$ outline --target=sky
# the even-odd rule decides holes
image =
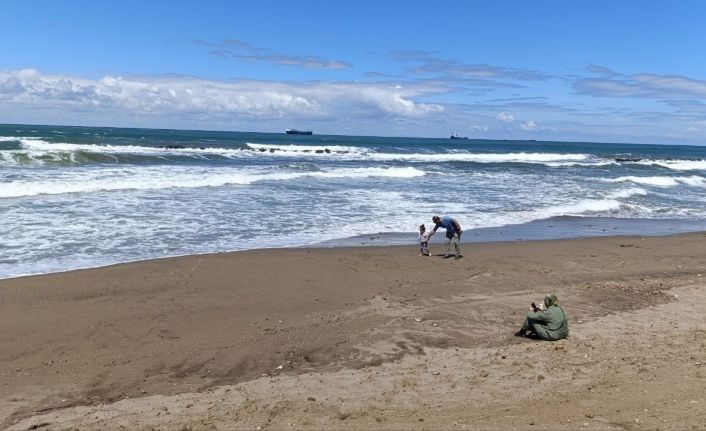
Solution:
[[[134,1],[2,0],[0,9],[4,18],[0,28],[0,123],[169,128],[269,132],[280,132],[289,127],[313,129],[316,134],[445,137],[454,132],[470,138],[649,143],[706,145],[706,2],[698,0],[486,1],[323,1],[213,1]]]

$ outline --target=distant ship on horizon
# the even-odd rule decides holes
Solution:
[[[455,132],[454,132],[450,134],[450,139],[459,139],[466,140],[469,138],[466,136],[461,136]]]
[[[285,132],[286,134],[303,135],[312,135],[313,133],[313,131],[309,129],[305,130],[301,130],[290,128],[288,130],[287,128]]]

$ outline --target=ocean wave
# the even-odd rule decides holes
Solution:
[[[313,160],[427,163],[461,162],[489,164],[498,163],[537,164],[555,168],[570,167],[597,167],[628,163],[669,168],[675,170],[706,170],[706,160],[636,159],[616,159],[581,153],[524,152],[502,153],[486,152],[480,153],[463,150],[452,150],[441,152],[381,152],[371,147],[339,145],[281,145],[256,143],[236,144],[232,146],[169,145],[157,146],[94,144],[89,143],[49,142],[43,138],[31,137],[0,136],[0,142],[18,142],[20,149],[0,150],[0,164],[51,163],[81,164],[112,163],[176,162],[186,159],[217,159],[280,158]],[[145,157],[148,159],[135,159],[135,157]]]
[[[616,217],[620,218],[666,216],[657,212],[658,208],[649,203],[630,201],[631,197],[649,195],[648,190],[636,187],[632,187],[609,192],[594,198],[577,198],[561,203],[537,202],[528,208],[521,209],[503,204],[496,206],[487,206],[476,202],[464,203],[432,199],[420,202],[400,193],[361,190],[345,193],[345,198],[350,201],[349,207],[355,208],[362,203],[375,206],[375,214],[385,214],[380,221],[373,223],[362,221],[352,224],[346,232],[349,236],[380,231],[396,232],[401,231],[401,227],[414,228],[442,209],[446,213],[452,214],[460,219],[463,225],[470,229],[507,226],[564,216],[583,217]],[[540,195],[531,201],[541,200]],[[676,211],[669,211],[669,215],[676,214]]]
[[[20,140],[25,139],[33,139],[31,138],[25,138],[9,136],[0,136],[0,142],[20,142]]]
[[[477,227],[488,227],[519,224],[539,220],[549,219],[555,217],[569,216],[582,217],[590,216],[601,217],[648,217],[655,212],[651,209],[634,203],[626,202],[625,199],[635,196],[644,196],[648,194],[646,190],[634,187],[615,191],[607,194],[604,198],[586,199],[580,199],[574,202],[550,205],[523,211],[512,211],[504,212],[485,219],[479,214],[478,222],[481,224]]]
[[[549,219],[556,217],[626,217],[649,216],[650,210],[636,205],[623,202],[617,197],[608,197],[604,199],[583,199],[570,203],[551,205],[519,211],[505,211],[490,213],[482,212],[470,214],[458,214],[462,221],[465,221],[470,229],[509,226]]]
[[[675,170],[683,171],[690,170],[706,170],[706,160],[662,160],[657,159],[653,160],[641,160],[634,163],[644,165],[655,166],[659,166],[670,169]]]
[[[10,198],[28,196],[125,190],[154,190],[174,188],[220,187],[230,185],[247,185],[264,181],[284,181],[307,177],[328,179],[381,177],[396,178],[413,178],[423,176],[425,172],[411,167],[399,168],[343,168],[326,171],[308,172],[264,172],[237,170],[214,170],[206,172],[182,169],[168,169],[156,167],[138,169],[102,170],[98,172],[65,172],[62,177],[42,180],[17,180],[4,183],[0,191],[0,198]]]
[[[572,161],[564,162],[544,162],[545,165],[551,167],[599,167],[611,165],[617,165],[618,163],[612,160],[604,160],[602,161],[598,160],[588,162],[576,162]]]
[[[212,154],[227,155],[240,153],[241,149],[232,149],[213,147],[187,147],[176,145],[168,145],[157,147],[130,145],[86,144],[60,143],[51,143],[41,139],[32,139],[22,138],[20,141],[23,148],[30,151],[41,152],[86,152],[116,154],[133,154],[144,155],[157,154],[161,155],[170,154]]]
[[[588,159],[589,155],[581,154],[532,153],[464,153],[459,152],[455,153],[417,154],[393,154],[387,153],[371,154],[370,158],[374,160],[385,161],[395,161],[434,162],[455,162],[496,163],[538,163],[557,162],[561,161],[566,162],[582,161]]]
[[[619,190],[609,194],[608,197],[611,199],[617,199],[626,198],[637,195],[640,196],[644,196],[648,194],[647,190],[640,188],[629,188],[627,189]]]
[[[18,141],[20,149],[0,150],[0,164],[10,165],[39,164],[66,164],[87,165],[99,163],[129,163],[151,161],[157,162],[170,160],[181,157],[192,158],[196,160],[212,157],[225,158],[243,157],[249,155],[238,149],[233,149],[210,147],[203,147],[195,148],[172,145],[157,147],[126,145],[84,144],[62,143],[52,143],[39,138],[21,138],[6,139],[6,141]]]
[[[623,203],[615,198],[608,198],[604,199],[586,199],[573,203],[548,206],[534,210],[529,213],[533,215],[532,219],[544,219],[559,216],[596,215],[610,213],[614,213],[621,209]]]
[[[381,153],[369,148],[359,147],[334,146],[276,145],[257,144],[250,143],[246,144],[253,150],[273,155],[287,157],[307,155],[338,157],[346,159],[362,159],[376,161],[440,162],[510,163],[546,163],[550,162],[575,163],[589,160],[591,156],[584,154],[538,153],[474,153],[462,151],[457,151],[445,153]]]
[[[663,176],[637,177],[639,176],[623,176],[613,179],[603,179],[603,181],[614,183],[629,182],[645,185],[661,187],[672,187],[681,184],[700,187],[706,186],[706,178],[698,176],[681,177]]]
[[[243,147],[233,148],[169,145],[157,147],[133,145],[81,144],[61,142],[54,143],[38,138],[3,137],[7,141],[16,141],[20,143],[20,150],[8,150],[0,151],[0,162],[16,164],[35,162],[39,163],[52,162],[61,162],[83,164],[111,161],[126,161],[119,158],[126,155],[159,157],[192,157],[197,159],[207,157],[239,158],[270,157],[302,158],[316,160],[323,159],[352,161],[405,162],[437,163],[448,162],[499,163],[521,163],[544,164],[551,166],[590,165],[599,165],[612,163],[586,154],[536,153],[476,153],[461,151],[438,153],[400,153],[378,152],[371,148],[335,145],[277,145],[248,143]],[[105,156],[97,159],[92,154]]]
[[[337,155],[346,154],[362,156],[368,154],[371,150],[365,147],[357,147],[334,145],[276,145],[252,143],[248,142],[246,145],[250,150],[263,153],[294,156],[324,154],[331,155],[329,154]]]
[[[274,155],[287,156],[317,155],[321,156],[342,157],[348,159],[353,159],[363,158],[368,160],[383,161],[441,162],[455,162],[453,161],[484,163],[546,163],[550,162],[575,163],[589,160],[591,156],[584,154],[538,153],[475,153],[458,151],[445,153],[379,153],[372,149],[361,147],[336,146],[274,145],[247,143],[252,150]],[[615,163],[611,161],[601,163]]]

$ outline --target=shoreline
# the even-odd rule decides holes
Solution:
[[[527,241],[535,241],[620,236],[665,236],[706,231],[706,219],[658,219],[562,216],[509,225],[469,229],[464,231],[462,242],[470,244]],[[298,247],[295,248],[378,246],[416,245],[416,232],[388,232],[361,235],[345,238],[330,240]],[[430,243],[437,244],[444,243],[443,235],[435,235]],[[432,224],[427,222],[427,226]]]
[[[628,219],[618,218],[562,216],[511,225],[470,229],[464,232],[462,243],[468,244],[536,241],[636,235],[649,236],[667,236],[706,231],[706,219]],[[276,250],[320,248],[378,247],[399,246],[417,246],[416,232],[379,232],[297,245],[263,248],[205,252],[141,258],[98,265],[72,268],[61,271],[41,272],[5,276],[0,276],[0,281],[21,278],[103,268],[127,264],[156,260],[246,252],[256,250]],[[431,244],[442,244],[445,238],[440,234],[432,238]]]
[[[419,257],[415,246],[268,249],[160,259],[68,272],[0,280],[0,343],[0,423],[15,430],[34,427],[87,429],[111,427],[180,429],[185,423],[196,428],[370,428],[456,428],[459,420],[489,428],[528,427],[530,420],[550,428],[579,427],[584,421],[610,429],[639,417],[641,426],[659,428],[663,420],[680,429],[704,418],[689,402],[706,388],[706,377],[698,364],[706,363],[702,337],[706,330],[705,232],[656,237],[620,236],[559,240],[468,244],[460,261]],[[571,338],[557,343],[544,343],[512,337],[529,305],[549,291],[556,291],[571,320]],[[559,402],[572,425],[522,416],[529,401],[547,409]],[[686,403],[684,408],[661,412],[657,420],[641,410],[658,411],[664,397]],[[617,388],[634,395],[627,401],[608,397]],[[668,394],[649,382],[677,386]],[[618,413],[604,399],[621,405]],[[606,378],[606,362],[615,370]],[[674,315],[689,315],[689,319],[674,320]]]

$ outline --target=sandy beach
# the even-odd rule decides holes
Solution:
[[[261,250],[174,258],[0,281],[0,424],[7,429],[670,429],[702,429],[706,423],[706,234],[697,233],[663,237],[619,237],[464,245],[463,260],[418,257],[416,247],[376,247]],[[514,337],[530,303],[550,292],[556,292],[570,318],[571,334],[568,340],[549,343]]]

